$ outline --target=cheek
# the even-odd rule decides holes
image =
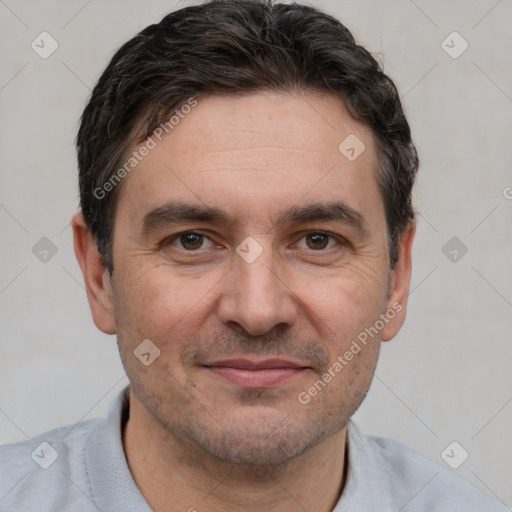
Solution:
[[[337,390],[337,397],[342,389],[355,399],[357,394],[361,392],[365,393],[371,381],[379,355],[381,340],[381,332],[375,332],[375,326],[386,307],[386,281],[379,277],[378,272],[367,269],[346,269],[343,276],[331,281],[322,293],[322,287],[314,288],[310,286],[307,298],[309,306],[316,314],[310,317],[312,322],[316,322],[316,330],[324,340],[324,345],[329,357],[331,371],[335,376],[331,391]]]
[[[192,277],[178,277],[167,266],[158,265],[145,270],[141,267],[131,270],[127,269],[121,284],[115,288],[115,303],[116,319],[122,325],[129,326],[128,335],[134,344],[139,340],[150,338],[163,349],[171,339],[174,347],[179,339],[186,338],[189,331],[197,330],[202,318],[206,316],[209,301],[208,294],[216,281],[207,274]]]
[[[326,326],[328,336],[354,334],[374,323],[376,319],[386,305],[386,298],[387,282],[378,271],[370,268],[352,268],[340,269],[337,275],[323,282],[307,283],[303,289],[308,290],[304,295],[304,301],[312,311],[316,313]]]
[[[311,382],[311,386],[304,391],[311,397],[310,403],[312,407],[321,407],[324,415],[339,420],[341,415],[345,423],[352,417],[364,399],[371,384],[377,362],[380,349],[380,343],[375,343],[362,346],[360,351],[348,360],[344,357],[345,351],[338,355],[332,360],[328,371],[321,376],[315,382]]]
[[[171,283],[155,272],[141,273],[137,270],[114,291],[116,321],[118,325],[118,345],[123,365],[133,385],[140,393],[151,394],[153,389],[170,387],[175,380],[167,380],[161,376],[172,375],[180,381],[180,355],[184,348],[183,344],[197,328],[197,312],[193,298],[187,290],[175,286],[175,280]],[[146,367],[141,360],[136,357],[136,351],[141,343],[149,339],[159,349],[158,357]]]

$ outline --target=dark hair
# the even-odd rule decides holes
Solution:
[[[116,52],[94,89],[82,116],[76,142],[78,155],[80,202],[85,220],[95,238],[100,253],[109,272],[113,272],[112,239],[117,195],[121,186],[106,186],[113,178],[123,176],[119,171],[132,144],[149,136],[161,123],[165,123],[182,104],[201,94],[240,94],[266,90],[291,92],[309,89],[338,94],[344,101],[351,115],[371,128],[376,142],[378,163],[376,179],[384,202],[391,268],[395,267],[398,256],[398,241],[408,222],[414,218],[411,193],[418,166],[418,158],[395,85],[368,51],[357,44],[349,30],[336,19],[310,6],[274,3],[270,0],[213,0],[201,5],[189,6],[167,15],[159,23],[148,26]]]

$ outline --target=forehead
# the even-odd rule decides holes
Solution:
[[[183,110],[181,116],[175,118],[169,133],[159,137],[152,136],[151,148],[126,178],[120,193],[118,209],[123,210],[129,202],[127,213],[132,221],[140,223],[146,213],[173,200],[201,203],[220,208],[234,216],[248,216],[266,213],[269,218],[293,204],[327,202],[343,200],[357,211],[371,206],[382,214],[382,206],[375,179],[376,158],[371,130],[351,117],[339,96],[308,93],[300,95],[271,92],[261,92],[240,96],[204,96],[197,98],[197,106]],[[144,142],[130,150],[137,152],[148,143]]]

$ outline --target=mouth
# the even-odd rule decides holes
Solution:
[[[214,375],[224,379],[238,386],[254,389],[262,389],[274,387],[307,372],[311,367],[301,365],[290,360],[278,359],[268,359],[260,361],[245,359],[233,359],[229,360],[223,360],[201,365]]]

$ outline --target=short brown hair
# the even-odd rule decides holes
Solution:
[[[143,140],[190,98],[202,94],[232,94],[272,90],[290,92],[312,89],[338,94],[344,101],[351,115],[371,128],[377,144],[378,170],[376,177],[385,208],[391,269],[395,266],[398,256],[398,239],[410,220],[414,219],[411,194],[418,165],[417,154],[395,85],[368,51],[356,43],[350,31],[336,19],[310,6],[275,3],[271,0],[213,0],[200,5],[190,6],[169,14],[158,23],[148,26],[117,51],[97,83],[83,113],[76,141],[79,171],[80,203],[85,220],[95,237],[98,248],[109,272],[113,272],[112,241],[116,201],[121,184],[99,198],[97,193],[121,166],[127,150],[135,141],[134,133],[140,133],[137,127],[144,126]]]

